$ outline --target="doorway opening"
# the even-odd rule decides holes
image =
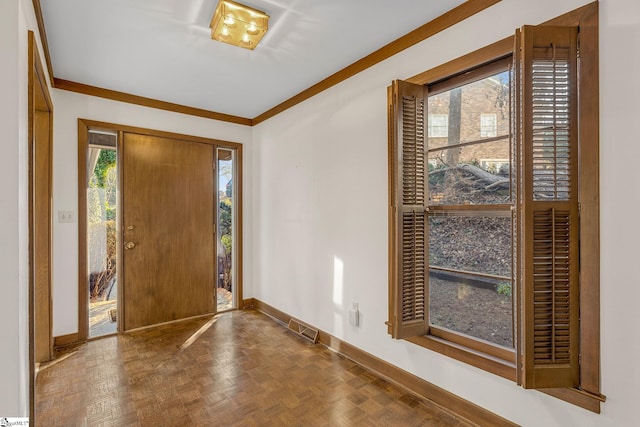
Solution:
[[[87,218],[87,281],[89,305],[89,339],[118,332],[117,320],[118,316],[117,302],[118,294],[117,278],[118,194],[117,132],[88,130],[86,218]]]
[[[217,251],[217,282],[216,286],[217,312],[230,310],[238,307],[237,296],[234,288],[237,268],[236,256],[237,250],[237,229],[236,187],[237,183],[236,174],[236,159],[235,150],[218,147],[217,152],[217,184],[218,188],[217,195],[217,236],[216,241]]]

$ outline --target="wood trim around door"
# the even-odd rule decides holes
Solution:
[[[243,224],[242,220],[243,212],[243,187],[242,182],[243,156],[241,143],[156,130],[79,118],[78,123],[78,278],[78,326],[77,343],[88,341],[88,331],[89,333],[88,314],[89,308],[87,283],[88,279],[87,266],[87,215],[85,207],[87,202],[86,191],[86,167],[88,143],[88,130],[93,129],[99,129],[118,133],[118,152],[122,152],[122,142],[124,133],[134,133],[144,135],[175,139],[187,142],[203,143],[236,150],[237,157],[238,183],[238,226],[236,231],[238,236],[237,273],[236,289],[238,309],[242,308],[242,299],[243,279],[242,275],[243,257],[242,241],[243,237]],[[118,251],[118,271],[122,273],[121,264],[122,251]],[[123,304],[118,300],[119,317],[122,318],[123,312]],[[118,291],[120,296],[127,297],[120,287]],[[119,165],[123,164],[120,153],[118,159]],[[117,201],[122,207],[122,199]],[[120,229],[117,237],[121,239]],[[65,345],[72,344],[65,341]]]
[[[78,293],[78,332],[77,336],[78,342],[85,342],[88,338],[88,290],[87,288],[88,276],[87,272],[88,268],[87,258],[88,254],[87,233],[87,226],[88,222],[86,208],[87,204],[86,183],[86,171],[88,143],[88,132],[89,128],[83,121],[78,120],[78,215],[78,278],[79,282]]]
[[[234,297],[237,305],[236,309],[242,309],[243,305],[243,255],[243,225],[243,202],[243,159],[242,146],[240,145],[236,150],[237,160],[236,158],[237,182],[238,181],[236,199],[237,220],[236,239],[237,250],[236,271],[236,283],[234,287]]]
[[[53,104],[46,81],[45,72],[38,52],[34,32],[28,31],[28,152],[29,164],[28,168],[29,186],[28,194],[29,236],[29,293],[29,411],[30,419],[35,419],[35,395],[36,363],[51,360],[53,356],[51,279],[52,275],[52,175]],[[37,169],[35,163],[41,153],[44,157],[44,163]],[[36,198],[46,200],[44,207],[35,203]],[[44,333],[35,327],[44,323]],[[36,318],[37,313],[45,318]]]

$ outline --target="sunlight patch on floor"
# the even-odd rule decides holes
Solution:
[[[190,346],[205,332],[217,321],[218,317],[219,316],[215,316],[209,321],[205,324],[197,331],[183,343],[180,347],[181,351],[186,349]]]

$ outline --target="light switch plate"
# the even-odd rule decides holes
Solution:
[[[59,210],[58,213],[58,222],[61,223],[71,223],[75,222],[75,215],[74,211],[70,210]]]

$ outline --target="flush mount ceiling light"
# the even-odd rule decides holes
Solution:
[[[223,42],[237,46],[253,50],[265,34],[268,28],[268,22],[269,16],[263,12],[229,0],[220,0],[217,6],[210,24],[211,30],[211,38]]]

